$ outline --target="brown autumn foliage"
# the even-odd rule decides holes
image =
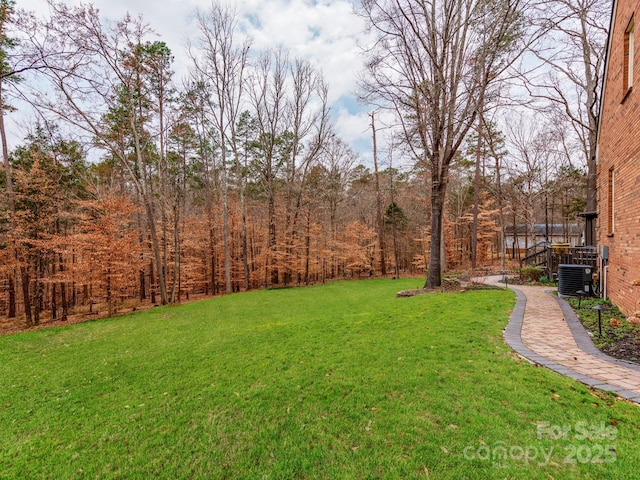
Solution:
[[[445,208],[446,181],[428,162],[416,161],[407,173],[388,168],[376,178],[336,134],[330,122],[327,85],[321,73],[305,61],[289,59],[285,51],[263,52],[256,66],[245,65],[247,46],[233,43],[233,12],[214,7],[209,18],[201,18],[201,32],[230,47],[226,73],[212,67],[222,58],[215,52],[190,51],[195,68],[182,90],[172,79],[170,47],[155,39],[141,18],[125,17],[119,22],[103,22],[96,8],[52,2],[49,20],[37,25],[43,34],[41,39],[32,27],[19,48],[30,48],[38,67],[39,81],[21,91],[50,123],[27,138],[26,145],[4,155],[5,173],[0,190],[0,327],[30,327],[46,322],[59,322],[230,292],[380,275],[384,271],[405,275],[424,275],[433,257],[429,250],[440,250],[447,270],[468,267],[470,207],[467,195],[460,195],[457,209]],[[488,197],[479,214],[478,262],[494,262],[499,250],[496,211]],[[81,144],[61,138],[52,125],[65,124]],[[383,212],[393,205],[394,215],[382,222],[376,209],[379,196]],[[521,223],[522,214],[513,207],[514,223]],[[444,234],[432,240],[431,224]],[[440,257],[430,273],[439,275]],[[429,208],[435,192],[439,207]],[[250,111],[240,113],[239,106],[249,105]],[[452,150],[447,161],[459,160]],[[435,180],[442,188],[431,192]],[[99,151],[89,159],[86,150]],[[0,87],[9,85],[3,76]],[[3,108],[1,118],[10,112]]]

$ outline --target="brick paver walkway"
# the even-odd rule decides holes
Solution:
[[[640,404],[640,365],[612,358],[596,349],[592,341],[567,303],[553,295],[547,287],[519,286],[511,287],[516,292],[518,300],[508,326],[505,330],[505,340],[517,353],[533,362],[544,366],[589,385],[612,392]],[[489,277],[487,282],[498,283],[503,277]]]

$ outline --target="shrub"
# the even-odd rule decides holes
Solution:
[[[529,281],[538,282],[545,273],[545,271],[541,268],[532,266],[522,267],[520,274],[522,278]]]

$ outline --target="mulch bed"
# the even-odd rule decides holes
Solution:
[[[602,348],[603,353],[615,358],[624,360],[638,364],[640,364],[640,338],[636,336],[633,337],[621,339],[611,344],[607,345]]]
[[[601,348],[602,352],[614,358],[616,358],[640,365],[640,338],[637,336],[618,339],[614,342],[606,345]]]
[[[401,291],[396,294],[397,297],[408,297],[430,293],[458,293],[466,291],[475,290],[503,289],[503,287],[496,286],[479,283],[462,281],[454,278],[444,278],[441,286],[433,289],[421,289],[405,290]]]

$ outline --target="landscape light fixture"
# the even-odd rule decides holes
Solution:
[[[604,308],[602,305],[597,305],[593,307],[593,310],[596,310],[598,313],[598,325],[599,337],[603,336],[602,335],[602,334],[601,313]]]
[[[575,293],[577,294],[579,302],[578,307],[579,310],[581,307],[581,301],[585,294],[586,293],[582,290],[577,290]]]

